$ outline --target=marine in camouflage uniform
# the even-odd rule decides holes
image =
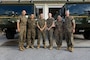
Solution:
[[[40,14],[40,20],[39,18],[37,22],[38,32],[38,39],[37,44],[37,48],[40,48],[40,40],[41,36],[42,36],[44,48],[46,48],[45,37],[46,39],[45,35],[46,31],[45,33],[46,23],[45,19],[43,19],[43,14]]]
[[[63,31],[62,33],[63,29],[63,23],[62,19],[60,15],[58,15],[57,20],[55,23],[55,35],[57,47],[57,49],[58,51],[61,47],[63,38],[62,39],[63,35]]]
[[[54,22],[54,18],[53,18],[51,13],[48,14],[49,17],[46,22],[47,24],[47,35],[49,42],[49,49],[51,50],[53,47],[53,28]]]
[[[31,44],[31,48],[34,48],[35,34],[37,33],[35,33],[36,23],[34,18],[34,14],[31,14],[31,15],[27,22],[27,47],[25,48],[29,48]]]
[[[21,51],[25,49],[24,46],[24,45],[26,38],[26,28],[27,20],[26,15],[25,17],[26,11],[24,9],[22,12],[22,15],[20,15],[17,21],[17,29],[19,33],[19,50]]]
[[[73,34],[75,31],[75,21],[73,17],[71,16],[69,16],[69,12],[68,9],[65,13],[66,15],[64,25],[66,27],[64,27],[66,42],[67,40],[67,51],[68,49],[71,53],[73,50]]]

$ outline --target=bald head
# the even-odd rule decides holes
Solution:
[[[65,13],[66,16],[69,16],[70,13],[69,10],[66,10]]]
[[[26,15],[26,10],[22,10],[22,15]]]

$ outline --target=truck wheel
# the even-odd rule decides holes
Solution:
[[[85,31],[83,35],[85,39],[90,39],[90,32],[89,31]]]
[[[14,35],[15,35],[13,31],[7,30],[6,31],[6,38],[9,39],[14,39]]]
[[[14,34],[13,34],[9,32],[6,33],[6,38],[9,39],[14,39]]]

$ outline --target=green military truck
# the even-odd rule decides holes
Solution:
[[[74,17],[75,18],[76,26],[76,30],[75,34],[83,34],[84,38],[86,39],[90,39],[90,2],[67,2],[62,8],[62,16],[66,17],[65,16],[65,10],[69,10],[70,11],[70,15]]]
[[[26,17],[29,17],[27,16],[33,13],[35,13],[34,8],[34,4],[29,2],[3,2],[1,3],[0,4],[0,30],[5,32],[6,34],[6,38],[9,39],[13,39],[15,34],[17,33],[16,28],[17,30],[17,24],[16,26],[17,22],[17,20],[18,16],[22,13],[21,12],[23,9],[26,10],[27,14]]]

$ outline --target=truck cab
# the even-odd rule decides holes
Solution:
[[[62,8],[62,16],[66,17],[65,16],[65,10],[69,10],[70,11],[70,15],[74,17],[76,25],[76,27],[75,31],[76,29],[75,34],[83,34],[84,38],[86,39],[90,39],[90,2],[67,2]]]
[[[33,3],[27,2],[3,2],[1,3],[0,4],[0,30],[4,31],[6,34],[6,38],[11,39],[13,39],[15,34],[18,32],[16,32],[17,26],[18,25],[16,25],[18,17],[21,13],[21,12],[23,9],[26,10],[27,14],[26,15],[27,19],[29,15],[33,13],[34,15],[35,11],[35,7]]]

